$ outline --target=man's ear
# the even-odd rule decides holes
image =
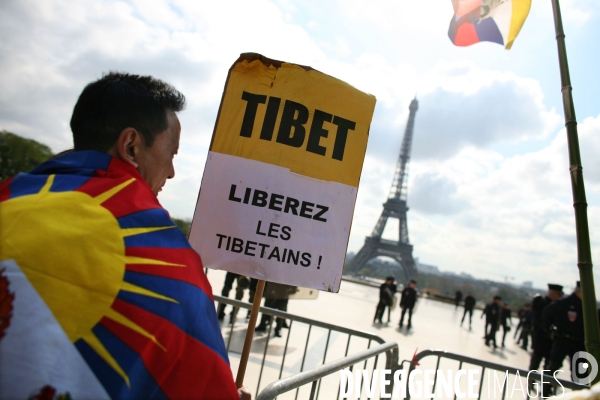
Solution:
[[[127,126],[120,134],[116,142],[108,153],[137,168],[138,166],[138,157],[140,153],[140,147],[144,145],[143,139],[140,133],[135,129]]]

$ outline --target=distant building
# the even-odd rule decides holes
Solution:
[[[475,279],[472,275],[467,273],[461,272],[460,275],[462,278],[470,280],[474,280]]]
[[[418,258],[414,259],[418,271],[422,273],[426,273],[431,274],[440,275],[441,273],[438,267],[421,263],[420,263]]]
[[[532,289],[533,287],[533,282],[531,281],[525,281],[522,283],[522,287],[528,289]]]

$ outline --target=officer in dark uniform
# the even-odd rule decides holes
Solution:
[[[512,324],[512,311],[509,307],[507,302],[504,302],[501,307],[500,324],[503,330],[502,343],[502,347],[505,347],[505,338],[508,332],[510,332]]]
[[[391,306],[393,301],[393,297],[397,290],[397,286],[394,282],[394,276],[388,276],[385,282],[380,286],[379,297],[379,302],[376,309],[375,317],[373,322],[377,322],[382,323],[382,319],[386,308]],[[388,308],[388,322],[390,322],[390,309]]]
[[[252,278],[250,278],[249,295],[249,303],[253,303],[255,296],[257,285],[258,283],[258,279]],[[251,309],[249,309],[248,308],[246,317],[247,321],[250,318],[251,314]]]
[[[532,331],[532,315],[531,304],[528,303],[524,305],[523,310],[520,314],[520,320],[519,324],[520,328],[520,333],[516,344],[521,344],[521,349],[527,350],[529,343],[529,337]]]
[[[224,285],[222,289],[221,295],[224,297],[228,297],[231,290],[234,282],[241,275],[231,272],[227,272],[225,278]],[[223,319],[225,315],[226,304],[222,303],[219,304],[217,313],[219,321]]]
[[[462,291],[458,290],[455,293],[455,309],[457,309],[462,299]]]
[[[264,306],[270,308],[283,311],[287,311],[289,296],[297,291],[297,287],[288,285],[280,284],[272,282],[267,282],[264,290],[263,297],[265,297],[265,301]],[[267,330],[267,326],[271,323],[271,316],[263,313],[259,325],[255,327],[255,332],[264,332]],[[275,337],[281,337],[281,328],[288,328],[286,321],[282,317],[277,317],[274,333]]]
[[[253,301],[253,292],[251,288],[252,284],[252,279],[246,276],[238,275],[236,279],[237,284],[236,289],[235,300],[242,300],[244,295],[245,290],[250,288],[250,292],[249,301],[251,304]],[[230,315],[230,323],[233,323],[237,317],[238,307],[234,307],[234,308]],[[250,310],[248,311],[247,319],[250,315]],[[255,290],[256,285],[253,289]]]
[[[407,329],[411,329],[412,325],[411,323],[412,317],[412,313],[416,300],[417,293],[415,289],[417,283],[414,279],[409,282],[409,286],[403,289],[400,302],[400,307],[402,308],[401,319],[400,317],[399,327],[402,328],[405,315],[407,310],[409,315],[408,320]]]
[[[563,286],[555,284],[548,284],[548,292],[546,296],[537,295],[532,302],[532,323],[533,327],[532,338],[532,346],[533,352],[530,361],[529,370],[539,370],[540,362],[544,359],[544,369],[549,370],[550,358],[552,346],[552,340],[543,328],[542,317],[543,310],[554,301],[560,299],[563,293]]]
[[[482,338],[486,339],[488,336],[490,327],[492,322],[489,316],[491,315],[490,310],[495,302],[493,297],[492,300],[486,304],[483,310],[480,318],[486,317],[485,320],[485,330],[484,337]]]
[[[498,347],[496,341],[496,333],[501,323],[502,310],[501,309],[501,296],[497,295],[493,297],[493,300],[486,309],[486,322],[489,321],[490,327],[489,331],[486,336],[485,341],[485,345],[489,347],[490,341],[491,341],[495,350]]]
[[[514,332],[514,339],[517,339],[518,334],[522,326],[522,319],[524,316],[526,312],[525,308],[526,306],[525,304],[524,306],[520,308],[517,312],[517,314],[519,321],[516,328]]]
[[[542,325],[544,330],[550,334],[553,338],[549,369],[553,372],[561,369],[564,359],[568,356],[571,362],[573,355],[579,351],[585,351],[584,338],[584,333],[583,310],[581,296],[580,282],[578,281],[574,292],[570,295],[554,302],[544,309],[542,316]]]
[[[469,314],[469,329],[473,328],[472,327],[472,317],[474,308],[476,303],[476,300],[470,291],[468,293],[464,300],[464,311],[463,316],[461,320],[461,327],[463,323],[467,314],[468,312]]]

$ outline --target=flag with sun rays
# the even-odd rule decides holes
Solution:
[[[134,168],[103,153],[87,151],[71,153],[55,158],[26,174],[20,174],[0,185],[0,398],[28,398],[48,386],[60,394],[68,392],[74,398],[114,399],[189,398],[220,399],[239,398],[216,317],[211,289],[202,269],[201,260],[180,230],[176,228],[146,183]]]
[[[527,17],[531,6],[531,0],[452,0],[454,15],[450,23],[448,34],[451,41],[457,46],[467,46],[484,41],[493,42],[504,45],[507,50],[511,48]]]

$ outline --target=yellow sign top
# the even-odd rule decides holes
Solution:
[[[211,151],[250,159],[289,168],[292,172],[322,180],[333,181],[357,187],[359,180],[367,144],[368,133],[376,101],[374,96],[361,92],[344,82],[315,70],[296,65],[268,60],[258,55],[251,57],[243,55],[230,70],[211,144]]]

